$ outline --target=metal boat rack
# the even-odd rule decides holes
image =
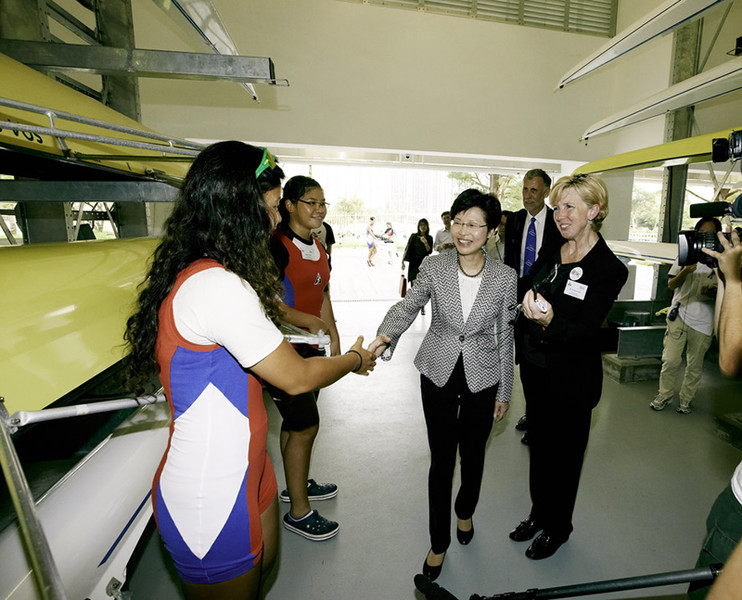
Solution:
[[[69,139],[120,146],[161,153],[160,160],[191,160],[206,146],[194,142],[163,136],[147,130],[129,127],[54,109],[0,97],[0,106],[33,113],[45,115],[49,121],[49,127],[23,124],[10,121],[0,121],[0,129],[5,129],[32,134],[47,135],[55,138],[65,156],[80,159],[130,160],[138,158],[150,161],[159,159],[150,155],[134,156],[96,155],[71,152],[65,140]],[[57,128],[56,120],[63,120],[88,126],[92,126],[108,131],[142,138],[149,141],[141,141],[80,132]]]

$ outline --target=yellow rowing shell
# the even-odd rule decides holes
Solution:
[[[0,129],[0,146],[56,157],[66,156],[92,166],[102,166],[135,175],[178,182],[184,177],[190,164],[190,158],[164,152],[136,149],[105,143],[70,139],[66,141],[69,151],[65,152],[57,138],[51,135],[19,131],[9,126]],[[0,79],[3,83],[0,96],[7,99],[70,113],[116,125],[153,133],[150,129],[93,99],[70,88],[0,53]],[[95,135],[142,142],[153,142],[143,137],[112,131],[107,129],[55,118],[54,124],[56,128],[84,134]],[[50,128],[50,119],[45,115],[0,105],[0,121]]]
[[[728,138],[732,130],[741,130],[741,126],[712,133],[692,137],[616,155],[584,164],[575,170],[574,174],[594,174],[643,169],[655,167],[665,167],[711,161],[712,139],[717,138]]]
[[[0,346],[0,396],[4,397],[9,412],[42,409],[114,364],[124,356],[123,334],[126,320],[133,310],[137,295],[137,286],[144,279],[151,255],[159,239],[135,238],[126,240],[76,242],[8,247],[0,250],[0,279],[3,289],[0,299],[0,312],[3,316],[0,336],[4,342]]]

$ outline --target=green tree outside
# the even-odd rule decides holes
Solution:
[[[363,215],[367,212],[364,201],[359,198],[354,196],[355,197],[349,198],[343,197],[337,202],[331,204],[329,213],[335,215]]]
[[[651,192],[634,185],[632,197],[631,223],[632,229],[641,229],[646,230],[655,231],[658,229],[661,200],[660,201],[661,191]]]
[[[512,175],[493,174],[489,176],[480,173],[460,172],[449,172],[448,177],[457,182],[459,192],[471,188],[477,189],[484,193],[490,193],[490,178],[492,182],[492,190],[501,203],[503,210],[509,210],[514,211],[522,208],[521,184],[519,179]]]

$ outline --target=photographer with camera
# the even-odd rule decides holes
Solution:
[[[691,584],[688,595],[693,600],[700,600],[708,595],[709,600],[742,600],[742,587],[739,582],[742,577],[742,531],[742,461],[735,470],[730,482],[715,501],[707,518],[707,534],[695,566],[703,567],[716,563],[726,563],[722,572],[712,588]],[[718,261],[719,287],[717,297],[717,326],[716,331],[719,342],[719,364],[722,374],[728,377],[739,377],[742,373],[742,295],[742,242],[736,229],[729,234],[718,234],[721,252],[704,248],[703,252]]]
[[[687,414],[691,412],[690,405],[700,384],[703,368],[704,357],[712,341],[714,314],[714,301],[717,285],[717,277],[709,263],[711,259],[705,255],[700,255],[700,262],[680,267],[678,258],[669,271],[668,289],[674,290],[671,309],[667,317],[667,327],[663,344],[662,364],[658,393],[649,406],[659,412],[672,403],[674,395],[679,391],[678,413]],[[712,217],[703,217],[694,226],[695,231],[703,233],[713,233],[721,231],[721,221]],[[684,350],[687,364],[681,385],[679,375]]]

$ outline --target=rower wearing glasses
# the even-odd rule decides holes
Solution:
[[[328,252],[310,232],[322,225],[328,207],[320,183],[306,176],[294,176],[286,182],[279,208],[283,220],[272,239],[271,250],[279,270],[279,276],[285,292],[281,307],[284,321],[314,333],[321,331],[330,335],[330,356],[340,355],[340,344],[329,291],[330,265]],[[312,447],[319,428],[319,415],[317,405],[318,389],[297,395],[290,395],[275,387],[268,387],[283,418],[280,441],[286,479],[286,488],[278,495],[281,500],[290,504],[289,512],[283,518],[284,527],[308,539],[320,541],[334,537],[339,531],[338,523],[324,518],[309,505],[311,500],[325,500],[335,497],[338,492],[337,485],[331,483],[323,484],[308,478]],[[306,344],[299,344],[294,347],[304,357],[325,356],[325,350]]]

